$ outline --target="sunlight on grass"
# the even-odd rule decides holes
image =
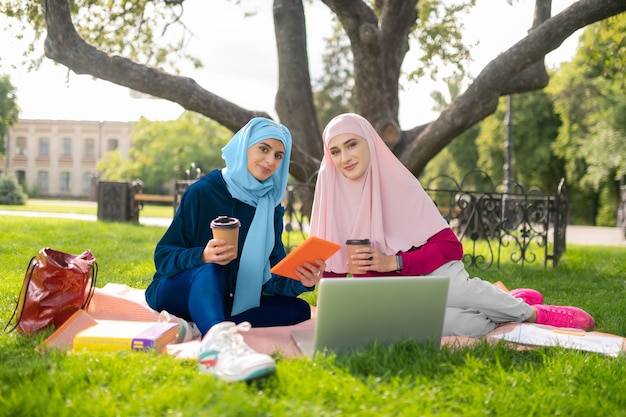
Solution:
[[[97,202],[87,201],[57,200],[29,199],[26,205],[0,205],[0,210],[35,212],[52,213],[60,213],[83,214],[97,215]],[[173,206],[165,204],[145,203],[139,215],[147,217],[172,218],[174,213]]]

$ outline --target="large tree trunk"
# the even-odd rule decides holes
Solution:
[[[536,0],[536,11],[532,29],[527,36],[487,65],[469,88],[431,123],[402,130],[398,122],[398,85],[401,67],[408,49],[408,35],[417,18],[417,0],[378,0],[379,18],[364,0],[323,0],[339,19],[350,40],[354,58],[355,95],[358,111],[372,122],[393,151],[414,174],[419,174],[429,161],[456,137],[495,111],[499,96],[541,89],[547,85],[548,79],[543,63],[544,57],[580,28],[626,11],[626,0],[580,0],[554,17],[550,17],[551,1]],[[186,109],[198,112],[235,131],[255,116],[269,116],[263,112],[244,109],[202,88],[191,78],[173,75],[119,56],[111,56],[86,43],[77,33],[72,22],[68,0],[42,0],[48,32],[45,43],[45,55],[79,74],[88,74],[154,96],[176,102]],[[294,138],[292,173],[296,179],[306,181],[317,168],[322,154],[321,134],[313,101],[306,48],[305,16],[301,0],[274,0],[274,13],[279,65],[279,84],[276,100],[276,109],[281,121],[290,128]]]
[[[274,0],[274,16],[279,66],[279,81],[276,99],[276,110],[282,123],[289,127],[294,136],[294,140],[292,162],[290,170],[294,177],[304,181],[316,172],[323,152],[319,126],[312,92],[308,58],[306,51],[306,34],[304,8],[301,0]]]

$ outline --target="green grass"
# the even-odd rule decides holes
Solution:
[[[541,348],[522,352],[482,343],[474,347],[434,350],[410,343],[399,343],[389,347],[373,346],[350,355],[318,357],[312,360],[277,358],[277,374],[252,383],[228,384],[199,373],[194,360],[181,360],[150,352],[68,354],[61,352],[36,353],[34,348],[50,334],[48,330],[33,336],[24,336],[15,332],[0,335],[0,415],[5,416],[223,416],[486,416],[626,416],[626,362],[624,356],[616,358],[558,348]],[[12,313],[28,261],[44,246],[76,254],[90,248],[96,256],[99,266],[98,287],[111,281],[145,289],[154,271],[151,253],[165,228],[115,223],[28,218],[0,216],[0,320],[4,325]],[[625,269],[626,247],[592,247],[568,245],[568,249],[557,269],[504,263],[501,268],[474,274],[493,282],[501,280],[510,288],[531,287],[542,291],[548,303],[577,305],[591,312],[597,320],[598,330],[626,336]]]
[[[97,202],[81,201],[59,200],[52,199],[48,200],[44,199],[29,199],[26,205],[0,205],[0,210],[18,211],[56,213],[88,214],[97,215]],[[171,204],[153,203],[149,202],[144,204],[143,208],[140,212],[140,216],[169,218],[173,218],[173,208]]]

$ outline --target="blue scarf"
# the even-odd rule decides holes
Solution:
[[[282,200],[288,180],[290,155],[292,144],[291,134],[286,127],[266,118],[256,117],[238,131],[222,150],[222,156],[226,164],[222,171],[228,190],[234,198],[256,208],[241,254],[233,305],[231,314],[235,315],[252,308],[259,306],[262,287],[271,277],[269,257],[275,245],[274,216],[274,209]],[[263,182],[257,180],[248,170],[248,148],[265,139],[276,139],[281,141],[285,148],[284,157],[275,173]]]

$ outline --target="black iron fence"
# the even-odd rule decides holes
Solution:
[[[283,239],[287,253],[292,250],[309,235],[310,217],[314,195],[315,183],[289,183],[282,203],[285,209],[284,224],[284,231],[286,232]]]
[[[516,182],[494,184],[490,177],[483,170],[472,170],[459,181],[444,175],[437,177],[425,184],[425,190],[437,204],[441,213],[448,222],[462,242],[469,240],[471,250],[466,249],[464,260],[466,266],[485,270],[495,264],[499,267],[502,256],[508,256],[511,261],[522,265],[543,261],[545,267],[550,261],[555,267],[566,249],[566,233],[568,204],[565,180],[561,180],[555,194],[545,194],[536,188],[525,189],[522,185]]]
[[[561,180],[555,194],[544,194],[536,188],[526,190],[520,183],[495,184],[484,171],[474,170],[465,175],[460,182],[448,176],[440,176],[425,184],[425,190],[436,203],[441,213],[451,226],[461,241],[469,241],[464,258],[465,266],[485,270],[496,264],[497,268],[505,255],[515,263],[522,265],[543,261],[544,267],[551,263],[556,266],[566,248],[566,232],[568,205],[565,180]],[[309,221],[314,192],[314,183],[289,183],[283,202],[285,209],[285,231],[292,232],[285,235],[286,250],[290,251],[308,235]]]

